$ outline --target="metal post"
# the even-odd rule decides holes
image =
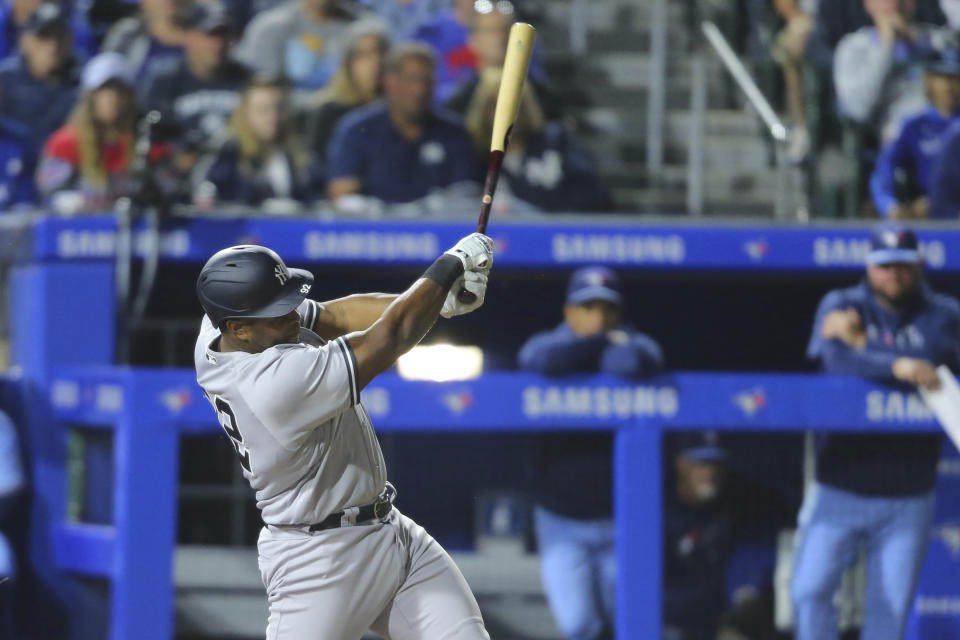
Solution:
[[[704,210],[705,137],[706,99],[706,69],[703,55],[696,53],[691,60],[691,96],[688,153],[687,166],[688,171],[687,182],[687,208],[689,216],[702,217]]]
[[[786,142],[774,140],[775,150],[776,187],[775,202],[775,219],[782,221],[787,219],[789,215],[789,197],[791,184],[790,181],[790,167],[786,157]]]
[[[666,0],[649,0],[650,13],[649,18],[650,42],[648,87],[646,159],[648,176],[655,179],[662,175],[664,150],[663,132],[665,119],[667,38],[667,7]]]
[[[651,639],[660,638],[662,631],[662,588],[663,582],[662,551],[662,469],[661,451],[662,426],[652,421],[625,426],[616,431],[614,451],[614,504],[616,533],[615,546],[617,571],[615,636],[625,640],[634,638]]]
[[[569,31],[569,45],[571,52],[577,55],[584,55],[587,51],[587,22],[588,0],[571,0]]]

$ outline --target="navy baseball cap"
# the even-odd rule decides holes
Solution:
[[[920,263],[922,260],[917,237],[914,231],[899,223],[883,223],[874,227],[871,234],[870,243],[870,251],[867,257],[867,263],[882,265],[896,263]]]
[[[727,457],[727,453],[720,443],[718,434],[714,431],[681,433],[676,436],[676,454],[698,462],[724,462]]]
[[[232,31],[234,26],[233,20],[226,6],[217,0],[204,0],[195,4],[186,16],[183,25],[187,30],[201,31],[205,33],[211,33],[221,30]]]
[[[37,7],[30,15],[23,26],[23,32],[40,33],[66,32],[69,28],[67,18],[62,8],[57,3],[51,2],[45,2]]]
[[[566,305],[578,305],[594,300],[604,300],[620,306],[622,298],[619,280],[615,272],[603,266],[588,266],[575,271],[570,278],[566,298]]]
[[[925,65],[925,71],[931,74],[953,76],[960,76],[960,54],[956,51],[951,49],[946,51],[939,52],[936,56],[930,59]]]

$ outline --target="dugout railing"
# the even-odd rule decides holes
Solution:
[[[377,380],[364,391],[364,401],[380,432],[484,432],[599,429],[615,431],[615,510],[618,572],[617,638],[658,638],[661,621],[661,438],[666,431],[711,428],[752,432],[841,431],[933,431],[939,428],[919,397],[852,378],[805,375],[679,373],[638,383],[602,376],[559,381],[526,374],[500,373],[470,382],[439,383],[409,382],[390,375]],[[175,544],[179,438],[181,434],[216,434],[220,429],[190,370],[83,367],[54,370],[47,401],[62,432],[69,426],[113,431],[113,524],[109,526],[69,522],[63,516],[51,519],[54,564],[61,570],[111,580],[110,637],[167,640],[173,637],[173,597],[172,561]],[[934,562],[931,569],[948,578],[960,565],[955,558],[950,563]],[[956,592],[922,592],[927,601],[956,598]],[[932,553],[950,558],[947,542],[937,539]],[[51,503],[64,503],[66,486],[59,486],[57,495],[44,496]],[[933,621],[926,626],[957,630],[949,621]],[[925,584],[942,584],[934,578]]]

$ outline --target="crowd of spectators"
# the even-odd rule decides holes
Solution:
[[[516,7],[507,0],[295,0],[247,2],[218,0],[142,0],[122,17],[97,28],[71,3],[14,0],[0,17],[0,114],[0,206],[46,207],[64,213],[109,211],[120,198],[141,196],[145,184],[161,187],[150,192],[157,204],[188,204],[200,209],[238,205],[273,214],[305,213],[322,202],[343,213],[364,216],[446,214],[478,198],[485,168],[491,111],[510,27],[518,17]],[[509,155],[495,215],[572,210],[603,210],[611,201],[597,177],[592,157],[576,142],[536,55],[518,129]],[[160,115],[152,129],[137,126],[149,111]],[[138,144],[138,136],[150,134],[149,144]]]
[[[847,166],[859,167],[857,171],[845,173],[845,179],[862,182],[855,190],[866,200],[845,208],[871,216],[892,219],[956,219],[960,214],[960,193],[953,178],[960,169],[960,142],[951,143],[960,125],[960,13],[954,0],[774,0],[773,5],[781,30],[772,40],[771,54],[782,70],[785,108],[791,127],[789,159],[816,169],[822,150],[833,147],[847,154]]]

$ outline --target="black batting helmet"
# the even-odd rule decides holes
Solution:
[[[213,255],[203,267],[197,281],[196,290],[201,305],[213,324],[221,328],[225,320],[245,318],[271,318],[285,315],[298,306],[310,291],[314,278],[310,272],[300,269],[289,269],[277,253],[266,247],[255,245],[239,245],[222,250]]]

